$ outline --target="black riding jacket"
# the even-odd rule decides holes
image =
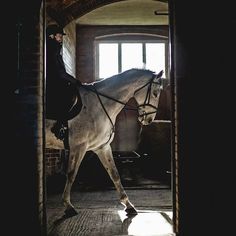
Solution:
[[[53,86],[55,89],[55,86],[67,86],[71,84],[75,84],[79,82],[79,81],[69,74],[66,71],[65,65],[61,54],[62,45],[58,42],[56,40],[52,39],[49,38],[46,43],[47,50],[46,55],[46,71],[47,85],[49,86]]]

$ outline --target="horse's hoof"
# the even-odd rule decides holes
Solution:
[[[135,208],[126,208],[125,210],[127,214],[126,215],[128,216],[137,215],[138,213]]]
[[[72,217],[78,214],[77,212],[74,208],[70,208],[68,209],[67,209],[63,212],[65,212],[65,217]]]

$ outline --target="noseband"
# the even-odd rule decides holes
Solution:
[[[157,112],[157,107],[156,107],[151,104],[150,105],[151,92],[152,84],[155,84],[162,85],[162,81],[160,78],[160,82],[158,79],[158,82],[154,82],[154,80],[156,77],[156,75],[153,75],[152,79],[147,83],[141,87],[136,90],[135,89],[134,95],[139,91],[148,86],[146,96],[143,103],[144,104],[138,105],[138,117],[144,117],[148,115],[153,114]],[[143,108],[148,107],[150,107],[155,110],[154,111],[148,112],[143,111],[145,110],[141,110],[142,106]]]

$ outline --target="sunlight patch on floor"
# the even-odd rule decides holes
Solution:
[[[127,235],[148,236],[150,235],[155,236],[170,236],[174,235],[173,231],[172,226],[167,220],[164,216],[165,216],[169,217],[171,221],[172,219],[172,212],[170,211],[166,211],[160,212],[162,211],[139,210],[137,215],[136,215],[132,217],[127,217],[125,212],[123,211],[118,211],[118,213],[122,222],[123,230],[123,232],[127,233]]]

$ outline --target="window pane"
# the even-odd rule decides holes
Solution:
[[[165,79],[165,44],[163,43],[147,43],[146,46],[146,69],[149,69],[157,73],[161,71],[162,70],[164,71],[163,76]]]
[[[121,51],[122,57],[122,71],[129,70],[127,69],[134,68],[141,68],[143,67],[142,50],[142,44],[140,43],[122,43],[121,47],[122,53]]]
[[[105,78],[109,77],[118,73],[118,44],[116,43],[100,43],[99,46],[99,78]]]

